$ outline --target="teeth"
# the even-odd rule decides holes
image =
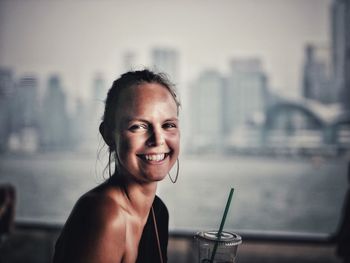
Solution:
[[[164,159],[165,158],[165,154],[164,153],[162,154],[146,155],[145,154],[145,159],[149,161],[160,161]]]

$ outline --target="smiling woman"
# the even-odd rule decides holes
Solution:
[[[116,80],[108,93],[103,120],[100,126],[100,133],[109,147],[110,154],[109,167],[113,158],[115,162],[115,171],[107,181],[83,195],[76,204],[56,244],[54,263],[65,262],[163,262],[167,262],[168,224],[168,211],[163,202],[156,196],[157,182],[163,180],[177,160],[179,153],[179,142],[180,136],[178,118],[179,103],[173,88],[169,81],[161,74],[156,74],[147,70],[126,73]]]

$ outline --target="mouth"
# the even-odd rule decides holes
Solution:
[[[167,158],[170,154],[170,151],[169,153],[165,153],[149,154],[144,154],[136,155],[140,158],[145,161],[150,162],[161,162]]]

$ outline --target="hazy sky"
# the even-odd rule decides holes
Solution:
[[[137,56],[137,65],[148,66],[150,61],[149,55],[152,47],[172,47],[180,50],[180,85],[184,85],[194,79],[199,71],[209,68],[216,68],[226,74],[229,69],[229,60],[233,57],[247,57],[258,56],[263,59],[263,65],[273,89],[294,96],[300,93],[300,67],[303,61],[303,47],[308,42],[329,47],[330,28],[329,21],[329,7],[332,0],[178,0],[174,1],[160,0],[137,1],[105,0],[21,0],[0,0],[0,65],[14,68],[19,76],[24,72],[39,72],[45,82],[48,73],[57,72],[62,73],[67,91],[76,96],[82,96],[84,88],[91,85],[92,74],[97,71],[103,72],[108,82],[122,73],[122,54],[126,51],[134,51]]]

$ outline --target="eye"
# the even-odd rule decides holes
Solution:
[[[177,124],[172,122],[168,122],[164,124],[163,123],[163,128],[166,129],[168,129],[177,128]]]
[[[149,127],[145,124],[134,124],[132,125],[127,129],[133,132],[144,130],[147,130],[148,128]]]

